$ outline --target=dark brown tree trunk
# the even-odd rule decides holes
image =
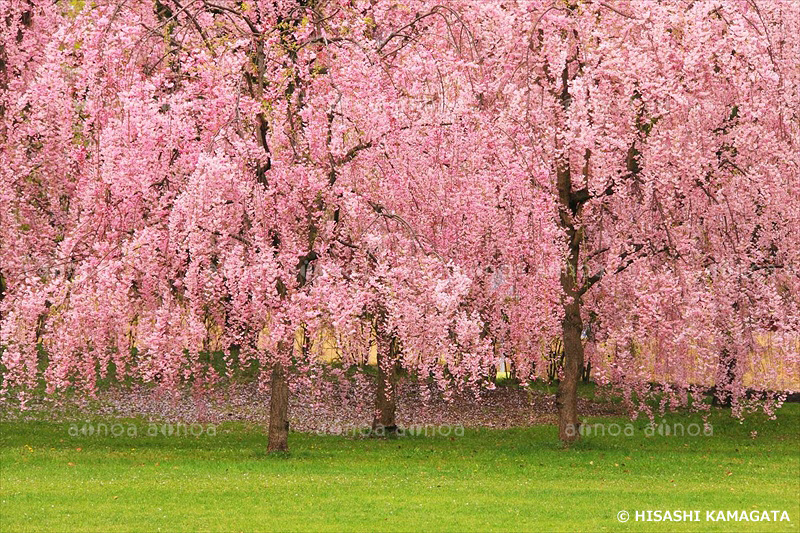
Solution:
[[[397,379],[396,360],[397,344],[396,340],[392,335],[385,331],[385,316],[380,316],[376,322],[377,352],[377,371],[378,375],[375,411],[372,428],[378,434],[396,433]]]
[[[288,410],[289,397],[288,378],[288,374],[283,364],[276,363],[272,367],[271,380],[270,417],[268,439],[268,453],[288,451],[288,433],[289,429]]]
[[[582,329],[582,322],[580,314],[580,302],[571,301],[564,305],[564,317],[562,321],[562,329],[564,356],[562,370],[562,378],[559,382],[557,392],[557,403],[559,423],[559,438],[562,442],[571,443],[579,439],[579,428],[577,402],[577,388],[584,362],[584,352],[581,337]]]
[[[556,186],[559,197],[559,222],[565,233],[568,252],[567,260],[561,275],[563,306],[562,332],[563,348],[562,378],[559,382],[556,397],[558,413],[559,439],[568,444],[579,439],[579,431],[577,400],[577,387],[583,366],[584,354],[581,336],[583,328],[581,316],[581,288],[578,283],[578,274],[580,267],[581,246],[584,239],[584,231],[580,223],[581,208],[589,194],[573,190],[569,155],[564,153],[559,155],[555,162],[556,170]],[[569,107],[571,99],[568,91],[569,83],[569,63],[562,71],[562,91],[560,97],[565,114]],[[584,177],[588,177],[588,160],[590,152],[585,155],[587,168]]]

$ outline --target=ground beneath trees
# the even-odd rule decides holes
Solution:
[[[99,393],[97,399],[90,401],[63,398],[59,400],[37,399],[31,402],[28,410],[20,411],[0,404],[1,418],[10,419],[19,418],[62,420],[110,417],[117,418],[141,418],[174,422],[214,424],[230,421],[246,421],[267,427],[269,412],[269,388],[252,383],[236,383],[201,392],[188,391],[181,395],[143,386],[109,388]],[[434,394],[426,398],[425,391],[414,383],[402,383],[399,388],[397,420],[401,427],[426,426],[430,425],[496,428],[523,427],[556,423],[555,387],[524,388],[516,386],[500,386],[477,397],[464,395],[449,399]],[[372,419],[372,402],[357,401],[357,398],[374,398],[375,386],[370,379],[344,386],[330,383],[295,385],[290,406],[291,427],[295,431],[334,434],[341,434],[369,426]],[[581,416],[605,416],[622,415],[625,411],[611,395],[588,387],[578,404]]]

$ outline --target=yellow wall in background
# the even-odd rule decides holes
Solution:
[[[319,354],[320,359],[326,362],[332,362],[341,361],[342,357],[342,353],[337,336],[334,331],[326,329],[322,331],[317,335],[310,338],[310,352]],[[374,341],[374,336],[372,331],[365,334],[366,340],[369,344],[369,348],[367,364],[373,365],[377,364],[377,345]],[[294,349],[301,351],[304,343],[305,333],[303,328],[298,328],[295,334]]]

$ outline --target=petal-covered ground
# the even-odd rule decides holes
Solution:
[[[141,418],[180,422],[220,423],[226,421],[249,421],[267,427],[269,414],[269,387],[260,387],[254,383],[234,383],[198,394],[188,391],[180,395],[145,386],[117,387],[102,391],[95,400],[89,402],[69,399],[31,401],[26,410],[3,408],[3,418],[43,417],[59,420],[101,417],[126,418]],[[400,383],[397,419],[400,427],[423,426],[450,426],[504,428],[556,423],[555,389],[500,386],[479,396],[459,395],[446,399],[436,394],[428,394],[416,384]],[[313,385],[296,385],[291,396],[290,414],[291,426],[294,431],[339,434],[370,426],[372,418],[372,406],[354,398],[375,398],[375,385],[371,379],[361,379],[343,384],[324,382],[323,386]],[[619,415],[624,413],[622,406],[599,392],[593,391],[578,401],[581,416]]]

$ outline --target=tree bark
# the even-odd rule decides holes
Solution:
[[[397,376],[396,361],[397,343],[395,338],[385,331],[385,317],[381,316],[376,322],[377,352],[377,371],[378,375],[375,411],[372,428],[375,433],[393,433],[397,431],[396,418],[397,394]]]
[[[556,401],[558,410],[559,439],[565,443],[571,443],[579,439],[579,428],[577,402],[577,387],[584,361],[584,352],[581,337],[582,329],[582,322],[580,312],[580,301],[572,301],[564,304],[564,317],[562,321],[562,329],[564,356],[562,370],[563,375],[558,385]]]
[[[564,356],[562,366],[562,378],[559,382],[556,397],[558,413],[559,439],[566,444],[579,440],[579,429],[577,403],[577,387],[583,366],[584,354],[581,336],[583,328],[581,316],[581,292],[578,282],[581,247],[585,235],[580,222],[581,207],[589,196],[573,190],[569,154],[563,153],[556,158],[556,186],[559,197],[559,222],[565,233],[568,252],[567,260],[561,275],[563,305],[562,334]],[[571,99],[568,91],[569,71],[569,62],[562,72],[562,90],[560,98],[563,109],[567,112]],[[587,166],[589,152],[586,156]]]
[[[288,382],[288,373],[282,363],[276,363],[272,365],[271,380],[270,417],[268,439],[268,453],[288,451],[288,433],[289,429],[288,410],[289,395]]]

